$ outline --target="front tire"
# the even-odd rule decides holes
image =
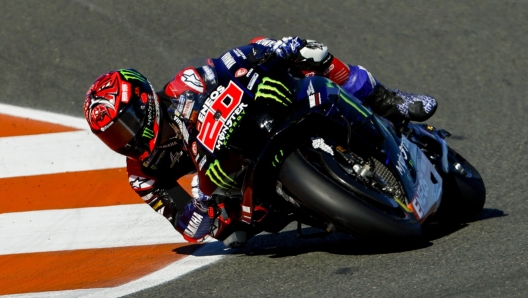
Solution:
[[[315,167],[297,150],[288,156],[284,162],[280,171],[279,179],[285,188],[302,204],[322,217],[328,222],[332,223],[339,229],[360,237],[375,240],[400,239],[418,239],[422,233],[421,226],[412,214],[407,213],[405,219],[395,213],[387,212],[363,200],[356,194],[348,190]],[[397,211],[401,214],[400,208],[396,206]]]

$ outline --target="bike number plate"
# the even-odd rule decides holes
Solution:
[[[424,154],[418,147],[411,143],[415,148],[414,161],[417,166],[417,180],[416,190],[411,202],[412,208],[417,218],[422,222],[430,214],[435,212],[439,205],[442,191],[442,179],[434,167]]]

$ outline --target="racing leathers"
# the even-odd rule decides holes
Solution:
[[[161,105],[164,112],[162,130],[164,136],[149,156],[141,162],[128,158],[127,167],[131,187],[155,210],[167,218],[188,242],[199,241],[210,235],[220,240],[229,239],[231,233],[225,233],[227,227],[240,216],[240,211],[211,199],[211,190],[199,188],[198,176],[205,177],[202,161],[204,157],[197,156],[195,148],[187,148],[182,140],[188,138],[188,133],[177,118],[171,119],[168,112],[172,104],[179,102],[182,107],[182,116],[189,117],[189,111],[186,112],[185,97],[189,92],[203,94],[213,90],[206,90],[209,73],[188,68],[184,68],[158,93],[161,100]],[[311,40],[302,40],[297,37],[284,38],[280,40],[257,37],[251,41],[249,46],[245,46],[243,51],[238,47],[228,52],[238,56],[261,57],[254,63],[260,63],[266,59],[280,59],[292,77],[323,76],[338,84],[346,91],[360,100],[374,112],[393,121],[411,120],[418,121],[426,120],[435,112],[437,105],[436,100],[429,96],[404,93],[399,90],[391,90],[380,83],[362,66],[347,65],[332,55],[324,44]],[[185,175],[196,171],[199,173],[192,181],[192,200],[185,204],[176,197],[182,193],[176,180]],[[245,240],[234,237],[231,242],[223,241],[227,245],[241,244]]]

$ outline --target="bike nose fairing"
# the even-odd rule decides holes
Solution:
[[[413,184],[410,189],[415,190],[412,194],[408,192],[408,199],[410,203],[408,207],[412,209],[417,219],[423,222],[427,216],[434,213],[439,206],[442,194],[442,179],[438,172],[418,146],[411,142],[404,136],[402,136],[399,148],[400,150],[395,161],[395,165],[398,173],[406,185]]]

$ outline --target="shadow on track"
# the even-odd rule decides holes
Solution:
[[[333,254],[346,255],[370,255],[396,253],[401,252],[422,249],[433,245],[428,241],[397,243],[380,243],[361,241],[348,234],[338,232],[329,234],[321,230],[309,227],[303,229],[303,236],[297,237],[297,231],[288,231],[277,234],[264,234],[258,235],[249,241],[246,247],[236,252],[236,254],[244,254],[248,256],[268,255],[272,258],[277,258],[293,256],[314,252],[325,252]]]
[[[472,224],[470,223],[464,224],[455,224],[449,225],[445,224],[441,225],[437,224],[431,224],[423,227],[424,240],[431,241],[447,236],[464,228]],[[507,216],[502,210],[489,208],[484,208],[478,216],[472,222],[476,222],[494,218],[502,217]]]
[[[298,238],[296,230],[283,231],[279,233],[262,233],[253,237],[244,248],[234,249],[225,248],[222,242],[213,242],[201,244],[193,244],[175,249],[174,252],[180,254],[202,256],[236,254],[243,254],[250,256],[268,255],[272,258],[290,257],[313,252],[324,252],[342,255],[371,255],[397,253],[422,249],[432,246],[432,241],[446,236],[469,226],[471,224],[455,225],[445,225],[432,224],[424,227],[424,237],[419,241],[395,243],[381,243],[358,240],[351,235],[344,233],[330,233],[311,227],[302,228],[302,235]],[[485,208],[474,222],[494,218],[506,216],[502,210]]]

